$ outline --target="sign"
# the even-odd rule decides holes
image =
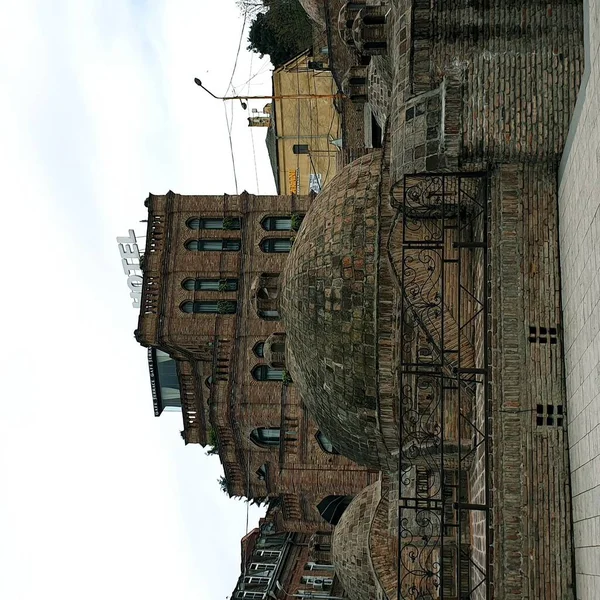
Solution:
[[[132,300],[133,307],[138,308],[141,304],[141,298],[143,279],[139,250],[134,230],[129,230],[129,237],[117,237],[123,270],[128,277],[127,282]]]
[[[309,186],[310,190],[316,193],[320,192],[322,188],[322,175],[319,173],[311,173],[309,176]]]
[[[289,192],[296,194],[299,192],[298,170],[289,170],[288,173]]]

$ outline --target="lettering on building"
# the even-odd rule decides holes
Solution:
[[[117,241],[121,258],[123,271],[127,276],[127,283],[130,290],[130,295],[133,307],[140,308],[143,277],[141,266],[141,259],[137,242],[134,230],[129,230],[129,237],[117,237]]]

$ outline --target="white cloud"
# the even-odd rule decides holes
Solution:
[[[233,192],[233,186],[222,106],[192,84],[197,74],[221,92],[228,84],[240,23],[234,3],[223,7],[201,0],[149,2],[23,0],[5,3],[1,34],[0,159],[4,173],[4,232],[0,239],[5,285],[0,304],[5,320],[0,358],[3,369],[2,418],[0,422],[0,532],[0,597],[15,600],[38,597],[61,598],[220,598],[232,590],[239,570],[239,540],[245,531],[245,505],[225,498],[217,487],[218,461],[205,457],[200,448],[184,448],[177,433],[181,423],[171,416],[153,419],[144,350],[132,340],[137,316],[131,307],[114,240],[144,216],[142,203],[148,191],[163,192],[170,188],[187,193]],[[254,167],[245,115],[238,104],[234,110],[240,186],[253,190]],[[257,142],[263,193],[274,189],[262,140]],[[236,82],[246,81],[250,57],[243,56]],[[226,21],[232,34],[225,40],[215,34]]]

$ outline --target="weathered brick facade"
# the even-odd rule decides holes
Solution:
[[[387,371],[395,356],[388,330],[400,295],[414,296],[393,275],[401,270],[402,219],[391,229],[389,222],[399,210],[406,174],[484,173],[487,181],[489,262],[465,267],[473,276],[473,290],[485,290],[490,313],[487,332],[478,324],[471,333],[470,347],[460,350],[478,366],[486,353],[487,394],[472,394],[469,411],[479,432],[489,426],[491,434],[487,457],[475,434],[467,484],[469,502],[490,507],[489,521],[483,511],[473,510],[468,520],[471,586],[476,584],[488,557],[492,567],[488,580],[468,597],[484,598],[487,590],[494,598],[574,598],[569,471],[567,447],[557,227],[557,164],[564,144],[582,72],[582,18],[580,2],[474,2],[463,0],[444,2],[396,0],[386,3],[387,56],[372,58],[368,68],[368,100],[387,131],[377,200],[366,191],[377,187],[374,180],[359,181],[368,164],[364,158],[348,167],[312,207],[284,275],[282,297],[284,318],[288,327],[287,357],[318,422],[335,436],[353,441],[341,446],[348,455],[367,464],[393,462],[393,444],[381,443],[393,434],[383,398],[395,384],[393,371]],[[453,299],[456,290],[446,290],[442,298],[449,311],[445,323],[460,322],[460,307]],[[362,284],[363,256],[375,258],[372,287]],[[436,313],[430,321],[417,324],[428,336],[442,315]],[[397,513],[391,508],[387,527],[398,533]],[[365,526],[350,505],[358,522],[346,528],[349,535]],[[356,598],[372,596],[356,587],[348,592]],[[422,289],[426,273],[417,270],[414,279]],[[364,338],[377,324],[374,346]],[[338,531],[343,548],[357,548]],[[486,461],[491,484],[487,494],[484,486]],[[370,217],[376,222],[375,232],[366,231]],[[372,363],[379,365],[376,377],[368,372]],[[377,593],[395,594],[377,584]],[[460,240],[448,236],[450,250]],[[440,271],[433,260],[429,272]],[[320,349],[309,356],[307,347]],[[353,325],[363,319],[363,330]]]
[[[186,442],[217,445],[230,494],[252,498],[283,496],[279,527],[290,531],[309,532],[328,527],[315,507],[324,496],[354,494],[370,481],[369,473],[343,456],[325,451],[317,438],[318,427],[305,411],[296,384],[283,381],[275,350],[282,351],[276,344],[285,343],[282,326],[276,315],[277,278],[287,257],[286,251],[269,252],[263,250],[271,240],[283,240],[283,246],[297,235],[294,229],[266,231],[265,218],[303,215],[309,207],[310,197],[255,196],[245,193],[238,196],[186,196],[170,193],[164,196],[151,196],[148,200],[148,225],[146,249],[143,261],[144,277],[141,312],[136,337],[144,346],[159,348],[176,360],[182,401],[183,435]],[[254,435],[261,427],[280,432],[279,444],[263,442]],[[256,376],[256,369],[268,368],[269,357],[277,376],[273,381]],[[186,303],[210,303],[212,312],[185,312]],[[211,228],[198,228],[194,220],[207,220]],[[201,289],[207,282],[221,282],[216,289]],[[231,245],[232,250],[219,250],[220,239]],[[205,243],[210,243],[204,251],[187,249]],[[227,282],[236,282],[233,289],[228,289]]]
[[[277,502],[270,505],[264,518],[260,520],[259,526],[244,537],[241,542],[241,573],[236,586],[231,596],[232,600],[262,600],[268,597],[284,598],[288,596],[315,598],[339,597],[344,592],[334,572],[331,551],[331,532],[318,532],[311,535],[303,533],[281,532],[277,527],[282,508]]]

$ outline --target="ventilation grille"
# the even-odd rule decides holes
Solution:
[[[544,327],[540,326],[530,325],[529,328],[529,342],[539,344],[557,344],[558,338],[557,327]]]
[[[564,415],[563,405],[549,405],[537,404],[536,426],[563,427]]]

